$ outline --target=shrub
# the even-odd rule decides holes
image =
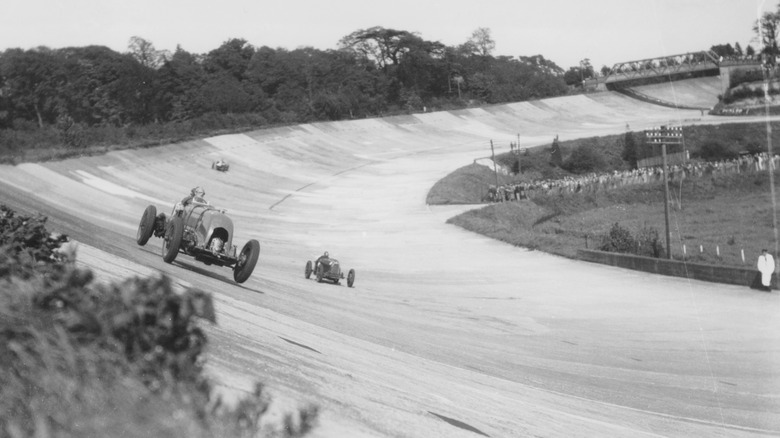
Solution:
[[[607,169],[607,163],[605,158],[600,150],[587,144],[584,144],[577,147],[569,156],[563,164],[563,168],[568,171],[575,174],[583,174],[591,172],[599,172]]]
[[[267,410],[269,401],[258,384],[253,393],[233,407],[222,406],[203,371],[203,350],[208,340],[198,324],[199,320],[217,322],[211,295],[193,288],[178,294],[167,277],[130,279],[107,285],[92,285],[92,271],[77,268],[61,255],[60,245],[66,238],[49,235],[44,226],[45,217],[22,217],[0,204],[0,406],[0,436],[124,436],[132,429],[131,436],[209,437],[214,436],[302,436],[314,428],[318,412],[316,406],[299,410],[297,419],[288,414],[277,427],[260,424],[260,418]]]
[[[635,253],[637,245],[636,239],[631,235],[630,231],[614,222],[608,234],[603,237],[601,245],[599,248],[602,251],[624,253]]]
[[[663,256],[665,252],[665,244],[661,241],[659,232],[655,228],[644,226],[637,234],[637,252],[636,250],[637,255],[659,258]]]
[[[703,144],[694,156],[697,156],[706,161],[714,161],[734,159],[734,158],[738,157],[738,152],[735,151],[718,141],[710,141]]]

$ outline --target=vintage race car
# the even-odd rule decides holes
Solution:
[[[345,278],[338,260],[331,258],[327,258],[317,263],[315,267],[311,261],[307,261],[305,268],[305,278],[309,279],[314,271],[318,283],[326,279],[336,284],[340,284],[340,280]],[[350,269],[346,277],[348,287],[353,287],[355,276],[355,269]]]
[[[233,243],[233,223],[223,210],[217,209],[206,203],[193,202],[185,206],[178,202],[169,218],[163,213],[157,214],[156,206],[150,205],[145,209],[139,224],[137,234],[137,245],[144,246],[152,235],[163,238],[162,253],[163,260],[167,263],[172,263],[180,252],[193,257],[198,261],[211,265],[232,267],[234,280],[238,283],[243,283],[250,277],[257,263],[260,251],[259,241],[253,239],[248,241],[239,253]]]
[[[212,169],[219,170],[217,171],[227,172],[229,169],[229,164],[223,160],[221,159],[217,161],[212,163]]]

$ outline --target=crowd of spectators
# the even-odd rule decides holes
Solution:
[[[606,190],[610,190],[620,186],[658,182],[663,180],[662,166],[656,166],[630,170],[616,171],[609,173],[592,173],[565,177],[561,179],[544,179],[496,186],[491,184],[488,188],[487,201],[492,202],[516,201],[542,195],[562,195],[580,193],[595,193]],[[736,159],[704,162],[690,161],[682,165],[669,166],[669,182],[679,182],[687,178],[697,178],[732,173],[754,172],[777,169],[780,164],[780,155],[770,156],[766,153],[740,155]]]

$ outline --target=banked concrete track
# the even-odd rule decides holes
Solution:
[[[655,99],[674,107],[709,109],[715,106],[719,102],[718,95],[722,94],[720,76],[714,76],[680,80],[656,84],[632,87],[632,90],[651,99]]]
[[[446,224],[445,220],[471,206],[428,207],[424,202],[428,190],[440,177],[488,153],[490,139],[507,143],[519,134],[522,147],[549,144],[556,133],[561,139],[618,133],[670,122],[712,123],[698,111],[677,111],[636,101],[618,94],[606,93],[451,112],[298,126],[215,137],[189,143],[48,163],[0,167],[0,201],[50,216],[49,228],[65,232],[82,242],[79,258],[104,280],[163,272],[180,284],[212,291],[217,301],[218,325],[210,329],[209,369],[229,391],[249,391],[252,381],[261,380],[275,397],[274,413],[311,403],[321,406],[321,421],[313,436],[342,437],[706,436],[773,436],[780,434],[780,311],[779,294],[757,293],[746,288],[669,278],[573,261],[500,243]],[[140,248],[134,242],[137,223],[147,203],[166,212],[195,185],[204,186],[211,203],[227,209],[235,221],[237,244],[256,237],[263,245],[258,268],[245,285],[234,285],[230,270],[202,265],[183,255],[171,266],[161,261],[159,238]],[[303,278],[304,263],[326,250],[358,273],[354,288],[318,283]],[[221,157],[232,163],[229,173],[212,172],[209,163]]]

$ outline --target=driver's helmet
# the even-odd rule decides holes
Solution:
[[[325,257],[329,257],[329,254],[326,250],[323,255]]]
[[[205,191],[200,186],[193,188],[191,191],[191,196],[201,198],[205,196]]]

